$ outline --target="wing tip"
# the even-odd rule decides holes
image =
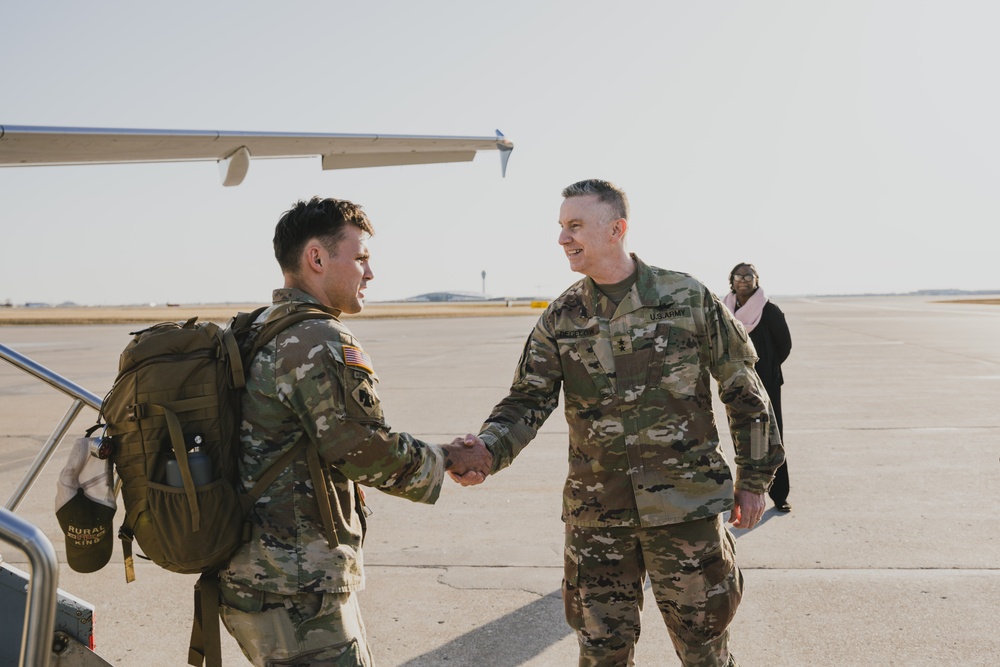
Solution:
[[[499,129],[495,129],[497,140],[496,144],[500,154],[502,178],[505,178],[508,163],[510,155],[513,149],[513,143],[505,137],[505,136]]]

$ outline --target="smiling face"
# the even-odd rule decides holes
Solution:
[[[732,290],[736,295],[738,302],[741,304],[745,303],[747,299],[755,293],[758,287],[758,277],[755,271],[752,267],[745,265],[739,265],[733,272],[732,277]]]
[[[628,276],[632,269],[632,262],[624,249],[623,238],[627,225],[626,219],[617,217],[612,207],[601,201],[596,194],[567,197],[561,205],[559,223],[561,230],[558,241],[568,258],[571,270],[587,275],[600,284],[611,284]],[[617,278],[624,269],[626,275]]]
[[[364,291],[369,281],[374,278],[369,264],[370,256],[366,243],[367,233],[357,227],[349,224],[343,228],[340,238],[331,251],[316,240],[317,249],[311,244],[307,251],[310,261],[318,262],[319,276],[319,294],[313,294],[324,304],[347,314],[356,314],[362,312],[364,305]]]

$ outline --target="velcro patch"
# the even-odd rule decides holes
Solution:
[[[584,329],[568,330],[556,330],[555,335],[556,339],[569,338],[582,338],[597,335],[599,332],[599,326],[596,324]]]
[[[342,346],[345,364],[349,366],[357,367],[366,371],[370,374],[374,374],[374,370],[369,356],[363,352],[361,348],[346,344]]]
[[[368,415],[372,415],[378,405],[378,396],[372,384],[366,379],[361,381],[352,393],[353,397],[357,403]]]
[[[649,319],[651,321],[657,321],[667,319],[691,318],[691,311],[690,307],[686,306],[679,307],[675,306],[671,306],[666,308],[661,308],[650,314]]]

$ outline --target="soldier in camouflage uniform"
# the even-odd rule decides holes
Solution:
[[[728,627],[742,595],[742,576],[734,561],[734,541],[718,515],[729,509],[736,527],[753,528],[764,511],[763,496],[784,456],[766,394],[754,370],[755,352],[742,326],[704,285],[685,274],[651,267],[624,249],[628,212],[625,194],[608,182],[580,181],[564,190],[559,239],[574,271],[587,275],[550,304],[527,341],[509,395],[497,405],[479,435],[495,457],[493,473],[509,465],[556,407],[562,386],[569,432],[569,472],[565,483],[562,517],[566,524],[565,568],[563,592],[567,621],[578,634],[581,667],[630,665],[639,627],[643,580],[647,575],[678,655],[686,667],[737,665],[728,648]],[[717,381],[735,443],[737,472],[735,483],[722,453],[712,408],[711,377]],[[463,484],[477,482],[454,476]]]
[[[304,437],[313,443],[281,473],[253,508],[251,540],[243,545],[220,575],[222,620],[253,664],[261,666],[371,665],[372,661],[355,593],[365,586],[361,546],[366,528],[359,483],[417,502],[433,503],[438,499],[445,469],[479,479],[491,466],[490,454],[481,446],[466,446],[459,439],[448,445],[428,444],[406,434],[389,431],[376,392],[377,376],[359,342],[338,319],[313,319],[291,325],[265,346],[252,362],[243,403],[240,474],[249,489],[267,468]],[[285,278],[285,288],[273,291],[274,307],[293,300],[317,304],[334,314],[361,312],[364,289],[372,276],[365,239],[373,230],[364,212],[351,202],[313,198],[284,213],[276,228],[273,247]],[[308,457],[316,456],[322,484],[327,490],[333,526],[325,526]]]

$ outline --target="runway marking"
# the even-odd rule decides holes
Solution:
[[[6,342],[5,345],[16,351],[23,349],[56,348],[68,345],[68,343],[42,342]]]
[[[871,339],[861,343],[842,344],[838,342],[833,344],[827,344],[828,347],[859,347],[881,345],[907,345],[918,349],[957,357],[991,365],[998,365],[1000,362],[990,359],[986,359],[969,355],[949,349],[907,341],[901,341],[897,339],[859,331],[848,326],[822,322],[818,319],[812,319],[812,323],[822,325],[834,330],[846,332],[859,336],[865,336]]]
[[[1000,429],[1000,425],[988,425],[984,426],[956,427],[914,427],[896,426],[874,427],[850,427],[830,428],[788,429],[787,433],[803,434],[826,433],[838,433],[848,431],[879,431],[924,432],[930,433],[939,432],[958,432],[989,431]]]
[[[898,306],[853,303],[847,303],[814,299],[799,299],[800,302],[823,306],[834,306],[844,308],[852,308],[864,310],[880,310],[902,312],[929,313],[951,315],[953,314],[1000,317],[1000,309],[986,310],[971,310],[957,309],[951,310],[943,304],[940,308],[932,307]],[[962,304],[948,303],[949,307]]]

